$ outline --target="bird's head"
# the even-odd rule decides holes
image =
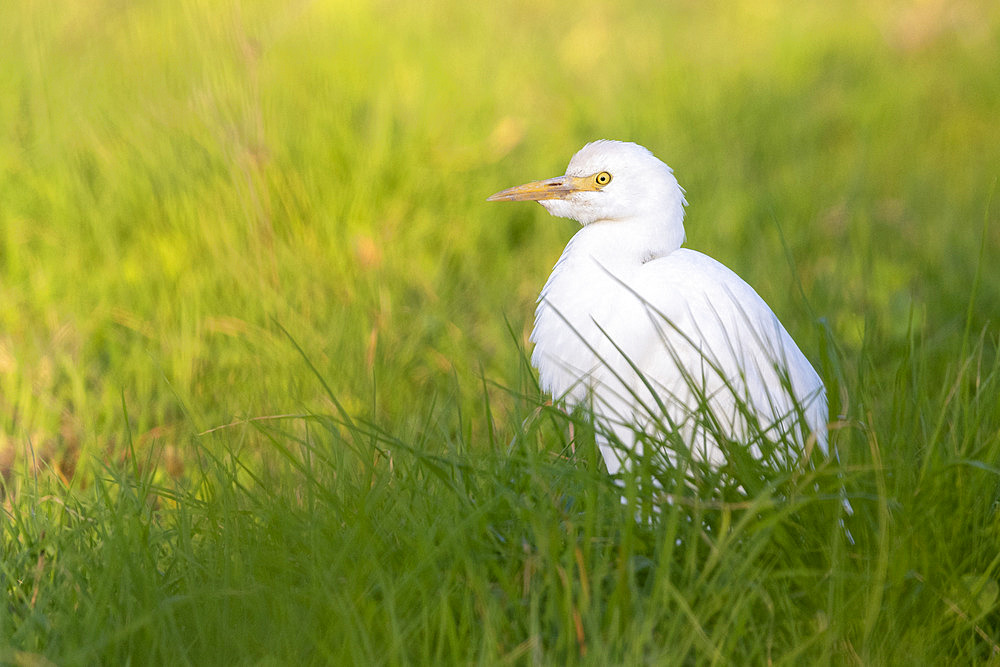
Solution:
[[[684,194],[670,168],[645,148],[634,143],[606,140],[599,140],[586,145],[571,158],[564,176],[529,183],[501,191],[489,197],[487,201],[537,201],[553,215],[573,219],[585,225],[600,221],[616,221],[638,219],[681,222],[683,218]]]

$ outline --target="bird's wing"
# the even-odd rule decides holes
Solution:
[[[628,289],[636,296],[631,308],[641,307],[643,314],[609,319],[607,338],[619,342],[621,356],[634,372],[634,395],[644,397],[649,410],[665,410],[674,422],[694,417],[689,406],[706,405],[718,421],[717,427],[737,440],[747,437],[747,419],[755,419],[762,430],[775,429],[790,433],[799,423],[800,410],[809,431],[816,433],[817,445],[826,450],[826,400],[821,380],[767,305],[750,286],[722,264],[696,251],[683,249],[644,264],[628,282]],[[709,459],[719,453],[705,452]]]

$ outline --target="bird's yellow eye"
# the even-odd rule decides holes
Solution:
[[[604,171],[597,174],[594,178],[595,183],[599,186],[604,186],[610,183],[612,177],[609,172]]]

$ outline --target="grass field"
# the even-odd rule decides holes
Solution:
[[[705,3],[468,3],[108,1],[62,2],[0,2],[0,456],[4,510],[0,520],[0,662],[16,664],[1000,664],[1000,202],[1000,8],[981,2]],[[687,245],[724,261],[759,291],[826,378],[840,462],[769,478],[746,498],[717,498],[710,480],[648,522],[634,521],[639,492],[623,505],[579,422],[580,448],[567,449],[569,417],[545,405],[526,361],[534,298],[575,227],[531,205],[487,205],[486,196],[509,185],[559,174],[574,151],[596,137],[637,140],[671,165],[688,194]],[[854,505],[848,542],[837,520],[841,481]],[[751,461],[736,473],[760,478]]]

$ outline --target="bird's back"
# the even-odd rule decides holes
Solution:
[[[609,267],[587,258],[571,258],[572,264],[555,270],[540,298],[533,337],[537,344],[533,358],[545,388],[573,404],[589,401],[596,414],[628,445],[634,446],[635,430],[679,430],[685,443],[701,458],[719,464],[725,458],[718,438],[747,443],[757,455],[761,454],[753,436],[762,433],[769,439],[803,446],[808,433],[814,433],[818,447],[826,451],[826,398],[822,381],[770,309],[749,285],[719,262],[689,249],[680,249],[634,267]],[[607,445],[601,448],[610,471],[618,470]]]

